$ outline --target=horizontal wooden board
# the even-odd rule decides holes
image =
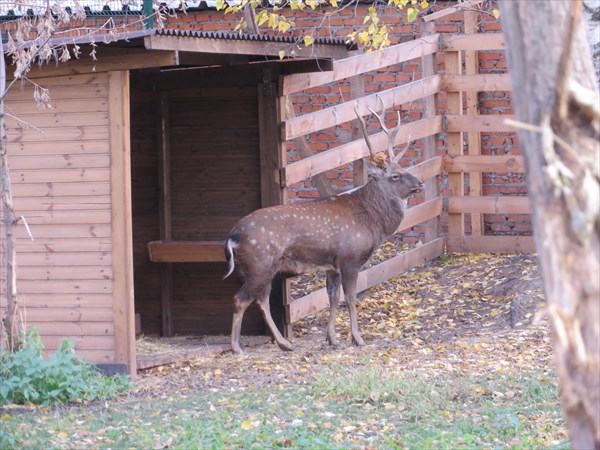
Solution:
[[[36,225],[53,224],[86,224],[90,223],[99,224],[107,224],[111,223],[111,211],[106,209],[100,210],[78,211],[29,211],[21,209],[15,209],[16,216],[24,216],[30,226]]]
[[[504,155],[495,156],[485,155],[448,155],[444,157],[444,169],[448,172],[484,172],[507,173],[524,173],[526,170],[524,158],[522,156]]]
[[[111,232],[110,224],[87,224],[38,224],[30,226],[30,230],[35,239],[50,239],[73,238],[85,238],[89,237],[100,238],[111,238]],[[21,222],[16,226],[16,237],[19,239],[30,239],[29,233]]]
[[[317,86],[330,83],[359,74],[368,72],[431,54],[438,50],[439,35],[435,34],[411,41],[387,47],[378,52],[366,53],[334,61],[332,71],[294,74],[284,76],[282,83],[282,95],[287,95],[302,91]]]
[[[114,351],[114,336],[72,336],[68,339],[75,344],[75,353],[81,357],[83,351],[87,350],[104,351]],[[45,346],[50,349],[54,349],[59,348],[65,337],[59,336],[44,336],[43,341]]]
[[[422,181],[425,181],[436,176],[441,175],[442,171],[442,157],[436,156],[413,166],[407,169],[407,171],[418,178]]]
[[[95,154],[107,154],[109,150],[109,145],[108,140],[104,139],[98,140],[74,141],[62,141],[60,145],[49,146],[47,142],[11,142],[8,146],[8,151],[9,157],[16,156],[27,156],[41,155],[43,156],[56,155]]]
[[[111,280],[23,280],[18,281],[18,292],[24,294],[32,293],[33,294],[50,294],[54,293],[59,294],[65,293],[67,294],[71,293],[94,294],[111,293],[113,281]],[[0,291],[4,291],[4,287]]]
[[[11,172],[11,180],[14,184],[27,183],[55,183],[78,182],[82,181],[89,182],[107,181],[110,180],[110,168],[92,168],[90,169],[60,169],[44,170],[40,169],[36,170],[15,170]]]
[[[49,293],[37,294],[29,293],[20,296],[20,300],[25,308],[29,307],[48,308],[72,308],[95,307],[112,307],[114,301],[112,293],[95,294],[89,293],[83,294],[79,293],[73,294],[64,293],[56,294],[47,294]]]
[[[419,247],[401,254],[395,257],[360,272],[357,282],[357,292],[361,292],[392,277],[396,276],[416,266],[424,263],[439,256],[443,253],[445,242],[444,238],[438,238]],[[288,323],[293,323],[305,317],[313,314],[329,305],[327,293],[325,288],[324,288],[297,299],[286,305],[286,319]]]
[[[114,316],[114,312],[112,307],[52,307],[40,308],[29,305],[26,311],[27,320],[35,322],[78,322],[82,321],[87,322],[109,322],[113,320]]]
[[[91,238],[79,238],[57,239],[18,239],[16,243],[18,253],[62,252],[69,251],[67,252],[111,251],[112,247],[112,243],[111,239],[105,238]]]
[[[368,148],[362,138],[351,142],[297,161],[281,169],[283,182],[288,187],[295,183],[311,177],[315,175],[370,155]],[[441,132],[442,128],[442,122],[441,117],[437,116],[409,123],[401,126],[394,144],[397,145]],[[378,152],[387,150],[387,135],[382,131],[369,137],[374,150]]]
[[[56,198],[64,198],[77,203],[76,197],[80,196],[87,197],[97,196],[101,198],[110,196],[110,184],[108,181],[102,182],[92,182],[80,181],[78,182],[48,182],[26,183],[13,184],[13,195],[15,199],[40,198],[42,197],[51,199]]]
[[[64,266],[72,266],[75,264],[82,266],[111,266],[112,259],[111,252],[46,252],[44,253],[23,253],[17,256],[17,263],[19,267],[32,266],[45,266],[49,265]]]
[[[476,213],[499,214],[531,214],[531,206],[529,197],[517,196],[463,196],[465,197],[450,196],[448,199],[448,213]]]
[[[30,170],[41,169],[75,169],[98,168],[106,168],[110,167],[110,158],[108,154],[94,154],[76,155],[62,154],[62,155],[40,156],[42,155],[28,156],[14,156],[10,158],[10,170],[22,170],[26,169]]]
[[[51,110],[52,112],[57,114],[70,113],[75,113],[79,112],[83,113],[92,112],[108,112],[108,101],[104,99],[74,99],[72,100],[63,100],[54,104]],[[21,102],[10,102],[8,105],[12,114],[17,116],[24,114],[30,114],[43,113],[48,110],[40,110],[35,104],[35,102],[27,101],[23,101]]]
[[[535,240],[533,236],[447,236],[447,251],[458,253],[484,253],[488,252],[497,253],[536,253]]]
[[[56,87],[65,87],[77,85],[82,86],[87,85],[108,84],[108,74],[104,72],[96,72],[98,73],[80,74],[70,74],[62,76],[47,77],[43,80],[36,80],[36,82],[47,88]]]
[[[23,211],[64,211],[87,210],[106,210],[110,209],[110,196],[70,196],[68,197],[16,197],[14,203],[15,209]]]
[[[515,128],[504,121],[507,119],[513,119],[514,115],[446,115],[445,118],[447,127],[446,131],[451,132],[515,132]]]
[[[114,336],[114,324],[112,322],[85,322],[81,321],[77,322],[56,322],[36,322],[30,321],[30,325],[34,324],[39,328],[41,335],[56,336]]]
[[[510,76],[507,72],[506,74],[483,74],[461,75],[447,74],[443,76],[442,89],[448,92],[475,91],[511,91],[512,88]]]
[[[21,128],[34,127],[41,129],[91,124],[96,125],[108,125],[108,112],[90,112],[86,113],[72,113],[58,114],[54,113],[40,114],[23,114],[19,115],[18,120],[7,120],[7,128],[11,134],[13,129],[16,131]]]
[[[401,232],[425,221],[431,219],[440,215],[442,211],[443,201],[441,197],[439,197],[425,202],[421,204],[407,209],[405,213],[405,217],[396,232]]]
[[[462,34],[444,36],[443,51],[459,51],[463,50],[472,51],[501,50],[505,50],[505,41],[503,33],[494,33]]]
[[[84,126],[72,126],[53,128],[44,128],[42,131],[31,128],[27,129],[14,129],[7,130],[8,141],[9,145],[14,142],[55,142],[70,141],[91,140],[108,139],[110,130],[108,126],[104,125],[86,125]]]
[[[108,85],[103,83],[97,84],[74,85],[68,86],[55,85],[47,88],[50,99],[50,104],[67,99],[90,99],[99,98],[103,99],[108,97]],[[33,87],[19,89],[11,89],[7,99],[7,103],[34,101],[34,91]],[[39,85],[44,89],[45,82]]]
[[[77,281],[98,280],[112,280],[112,268],[109,266],[81,266],[77,265],[67,266],[45,266],[28,266],[27,270],[19,271],[18,276],[19,281],[24,280],[38,281],[42,283],[46,280],[73,280]],[[22,247],[17,247],[18,255],[22,251]]]
[[[168,242],[158,241],[148,242],[149,255],[152,262],[225,262],[224,247],[224,241],[198,241],[192,242],[172,241]]]
[[[355,105],[361,115],[371,114],[369,108],[380,113],[382,108],[380,103],[383,103],[383,108],[387,109],[429,96],[439,92],[441,84],[441,78],[438,74],[433,76],[426,78],[373,94],[354,100],[307,114],[289,118],[283,123],[283,140],[289,140],[344,123],[356,119]]]

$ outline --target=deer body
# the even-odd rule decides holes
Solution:
[[[231,341],[233,352],[242,352],[239,342],[243,315],[250,304],[257,301],[264,318],[280,348],[291,351],[291,345],[281,334],[274,323],[270,313],[269,296],[273,277],[279,272],[294,274],[323,270],[327,272],[327,289],[330,305],[330,312],[327,330],[327,341],[336,346],[335,322],[341,287],[343,288],[350,315],[352,340],[357,345],[364,345],[359,331],[356,313],[356,286],[358,273],[377,247],[397,229],[403,219],[408,197],[422,188],[422,182],[399,166],[397,161],[401,155],[394,157],[391,142],[389,146],[390,159],[372,167],[373,171],[369,182],[360,188],[337,196],[296,204],[275,206],[258,210],[241,219],[230,232],[225,245],[225,252],[229,265],[228,276],[237,268],[244,281],[242,286],[234,297],[234,312]],[[362,118],[358,115],[368,147],[374,157]],[[392,142],[397,129],[387,134]],[[381,119],[377,116],[384,130],[388,132]]]

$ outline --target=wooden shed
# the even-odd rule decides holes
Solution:
[[[232,225],[241,217],[260,207],[284,202],[282,187],[274,175],[285,157],[279,136],[280,114],[278,103],[281,75],[330,69],[332,59],[347,56],[348,48],[342,40],[318,39],[310,49],[299,49],[291,38],[147,30],[118,36],[110,45],[97,44],[97,62],[87,56],[91,42],[88,38],[65,39],[66,45],[79,44],[83,57],[60,65],[33,68],[28,77],[50,90],[52,109],[38,109],[33,101],[34,85],[27,83],[11,91],[6,100],[7,109],[15,118],[8,118],[9,153],[16,214],[25,218],[18,226],[17,258],[19,296],[27,324],[39,326],[47,350],[56,349],[65,337],[74,340],[79,355],[110,370],[136,371],[134,313],[139,313],[143,333],[180,334],[229,334],[231,323],[231,298],[240,281],[234,277],[221,281],[226,271],[221,243]],[[244,334],[266,334],[262,316],[248,312]],[[295,54],[296,59],[279,60],[280,50]],[[276,314],[283,325],[282,301]]]

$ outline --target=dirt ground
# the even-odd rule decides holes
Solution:
[[[469,255],[452,255],[431,262],[366,291],[359,300],[358,311],[361,333],[367,344],[363,348],[350,344],[348,315],[343,304],[337,322],[340,344],[335,349],[325,342],[327,310],[309,317],[294,325],[293,352],[283,352],[273,343],[248,348],[242,356],[225,353],[141,371],[133,395],[143,397],[168,396],[174,392],[195,389],[212,389],[217,390],[274,384],[303,383],[335,366],[358,366],[367,362],[432,377],[447,374],[489,374],[531,370],[545,370],[551,367],[551,351],[548,325],[544,312],[545,305],[536,258],[530,255],[473,254]],[[301,277],[295,284],[296,294],[323,283],[321,278]]]

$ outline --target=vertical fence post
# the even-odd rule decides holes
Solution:
[[[365,158],[361,158],[353,162],[353,183],[354,187],[363,186],[367,181],[367,176]],[[352,101],[365,96],[364,74],[359,74],[350,78],[350,88]],[[351,122],[351,139],[356,140],[362,138],[362,134],[358,119],[356,119]]]
[[[448,213],[448,237],[464,237],[464,213]],[[460,51],[447,51],[445,54],[445,66],[447,75],[460,75],[462,70],[462,59]],[[456,196],[460,197],[464,195],[464,173],[448,173],[448,197]],[[449,156],[463,155],[463,136],[462,132],[447,132],[447,147]],[[447,114],[452,115],[461,115],[463,109],[462,92],[447,92]]]
[[[439,216],[425,222],[425,228],[424,232],[425,236],[425,242],[429,242],[439,237],[440,233],[440,221]],[[421,59],[422,78],[433,76],[436,72],[436,58],[437,52],[433,54],[424,56]],[[431,135],[423,138],[423,156],[425,160],[435,157],[437,153],[437,135]],[[425,181],[425,187],[424,200],[428,201],[439,197],[439,182],[438,177],[434,177]],[[435,117],[438,113],[438,109],[437,94],[423,98],[424,108],[424,118]],[[429,36],[435,34],[435,26],[434,22],[424,22],[422,25],[422,37]]]
[[[479,56],[477,50],[469,50],[465,52],[465,69],[466,75],[473,75],[479,73]],[[467,146],[469,155],[481,155],[481,133],[477,131],[472,131],[467,133]],[[478,32],[477,19],[477,11],[471,10],[465,10],[464,17],[465,35],[474,34]],[[469,172],[470,196],[482,196],[482,176],[481,172]],[[474,116],[479,114],[478,99],[478,91],[466,91],[466,114]],[[483,214],[475,213],[471,213],[471,228],[473,236],[480,236],[484,234]]]

